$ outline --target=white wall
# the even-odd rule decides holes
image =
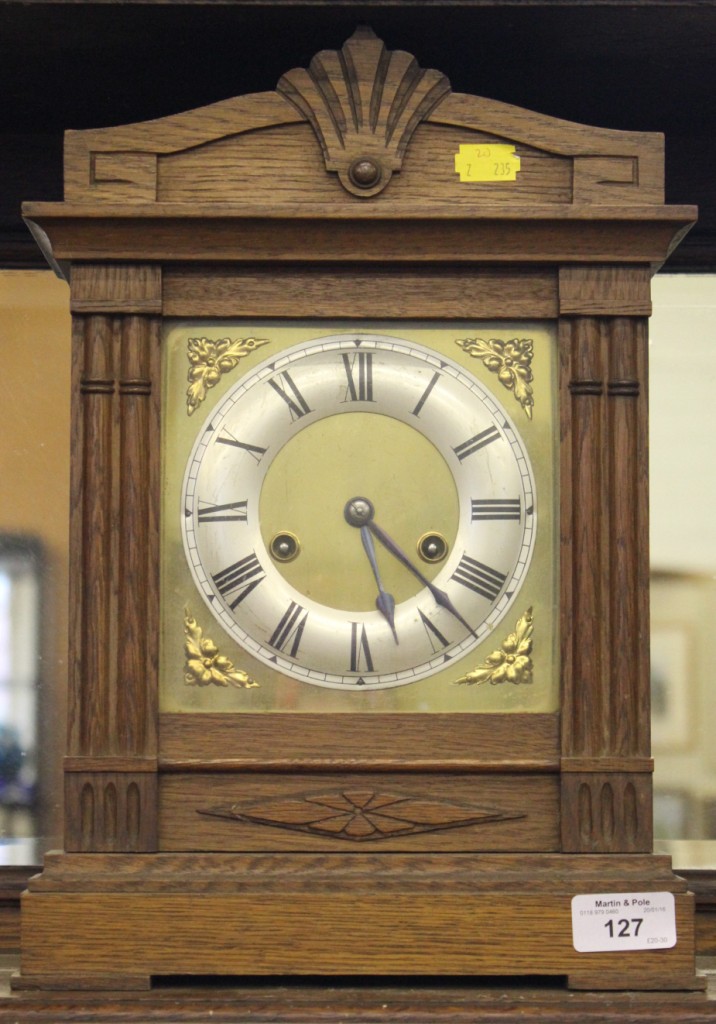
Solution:
[[[651,563],[654,569],[716,575],[716,275],[657,275],[653,283],[653,314],[650,326]]]
[[[654,314],[650,326],[650,411],[651,533],[653,669],[659,668],[658,639],[665,630],[678,633],[687,642],[682,664],[673,664],[666,678],[670,695],[668,716],[653,717],[656,804],[655,815],[656,837],[716,838],[716,691],[713,680],[716,661],[716,466],[716,275],[663,275],[653,281]]]

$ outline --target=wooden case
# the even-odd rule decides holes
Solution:
[[[24,215],[53,265],[70,279],[74,322],[71,642],[65,852],[51,856],[24,898],[22,986],[53,987],[146,987],[153,976],[185,974],[545,974],[565,976],[575,988],[695,988],[692,898],[665,858],[652,856],[648,649],[647,332],[651,276],[695,219],[694,208],[663,205],[663,138],[584,127],[452,91],[446,78],[360,30],[342,48],[282,77],[276,91],[245,96],[155,122],[66,134],[64,203],[27,203]],[[159,711],[161,341],[164,317],[543,319],[558,322],[560,445],[560,711],[536,716],[371,716],[166,714]],[[372,847],[275,822],[275,802],[346,790],[355,793],[399,793],[431,802],[432,827]],[[679,940],[670,950],[582,954],[571,945],[570,900],[579,892],[674,892]],[[514,181],[462,182],[453,162],[460,145],[513,145],[521,170]],[[251,809],[237,830],[195,812],[209,799],[229,801],[238,789]],[[508,813],[500,820],[479,820],[468,808],[497,801]]]

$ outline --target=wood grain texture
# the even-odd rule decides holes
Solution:
[[[429,269],[419,272],[405,268],[386,265],[376,273],[356,265],[342,267],[316,268],[277,267],[273,268],[212,267],[168,268],[164,274],[164,311],[166,316],[236,316],[238,310],[246,317],[284,316],[288,317],[315,316],[317,311],[324,317],[392,318],[422,316],[446,320],[462,318],[552,318],[558,313],[557,272],[536,270],[532,271],[492,270],[480,267],[465,269]]]
[[[394,772],[378,776],[306,774],[278,779],[272,774],[200,774],[163,776],[160,785],[161,850],[166,851],[353,850],[366,844],[384,851],[467,850],[556,851],[559,847],[559,786],[557,776],[512,775],[500,776],[398,774]]]
[[[562,265],[559,270],[559,311],[562,316],[575,315],[650,316],[652,311],[651,298],[651,272],[649,267],[637,267],[629,268],[614,266],[574,267]]]
[[[506,770],[509,763],[530,764],[533,771],[556,771],[559,761],[559,724],[558,715],[484,715],[395,715],[221,714],[161,714],[160,719],[160,762],[163,770],[185,770],[190,759],[200,771],[218,759],[224,768],[245,769],[260,767],[275,758],[285,770],[300,770],[302,762],[316,767],[379,770],[408,767],[415,771],[446,770]]]
[[[71,309],[73,313],[117,313],[160,314],[162,310],[162,277],[160,268],[148,265],[117,265],[77,264],[72,267],[71,280]]]
[[[625,203],[644,202],[663,203],[663,136],[656,133],[620,132],[589,127],[515,108],[501,102],[464,94],[454,93],[443,101],[429,118],[431,122],[460,125],[488,133],[498,139],[524,143],[536,149],[574,158],[573,202],[618,202]]]
[[[273,125],[286,124],[303,120],[282,96],[267,92],[220,102],[212,106],[208,120],[206,107],[182,114],[117,129],[95,129],[88,132],[67,132],[65,136],[65,199],[70,200],[111,200],[139,203],[155,200],[157,192],[156,170],[158,154],[174,152],[207,144],[242,131],[251,132]],[[117,154],[133,156],[118,167]],[[101,159],[97,170],[96,154],[110,154]]]
[[[70,755],[151,754],[156,750],[155,714],[158,630],[158,541],[159,321],[148,317],[92,315],[75,319],[74,403],[73,407],[72,566],[69,731]]]
[[[158,555],[159,319],[139,314],[135,310],[155,310],[160,300],[160,274],[155,268],[82,267],[72,276],[79,307],[89,311],[74,318],[71,622],[68,754],[80,760],[73,766],[80,774],[67,774],[65,840],[69,849],[151,850],[156,847],[156,775],[145,771],[156,750],[156,701],[158,642]],[[94,773],[99,760],[102,774]]]
[[[463,182],[456,173],[454,160],[462,145],[485,145],[504,142],[504,138],[456,125],[431,123],[420,125],[416,130],[413,142],[406,155],[400,176],[381,199],[381,206],[423,205],[426,193],[433,193],[439,202],[449,201],[458,207],[491,203],[521,205],[532,203],[567,205],[572,203],[572,160],[520,143],[515,144],[515,155],[520,159],[520,169],[514,181]]]
[[[648,621],[642,594],[648,587],[644,568],[647,527],[646,460],[646,336],[643,322],[625,318],[605,320],[583,317],[563,322],[562,335],[564,358],[569,365],[563,431],[570,431],[563,445],[563,538],[565,542],[563,608],[571,610],[563,619],[565,690],[562,752],[566,756],[649,755],[646,715],[638,713],[647,705]]]
[[[693,900],[665,857],[608,855],[419,853],[386,857],[372,853],[310,855],[292,852],[285,854],[157,854],[151,855],[49,854],[42,874],[32,879],[24,899],[23,984],[53,987],[56,981],[76,973],[84,987],[105,987],[108,975],[136,980],[161,974],[380,974],[543,974],[566,975],[575,987],[600,974],[599,988],[622,986],[629,977],[632,989],[690,987],[700,984],[693,971]],[[574,894],[603,891],[674,892],[679,940],[674,948],[653,953],[577,954],[572,945],[569,905]],[[57,934],[72,938],[55,942]]]
[[[495,975],[553,975],[588,976],[592,987],[614,987],[610,974],[615,974],[621,987],[630,976],[632,988],[669,987],[669,974],[675,971],[679,984],[688,976],[694,943],[687,941],[671,950],[591,954],[577,953],[572,946],[568,896],[552,899],[547,909],[542,895],[496,893],[468,898],[465,894],[367,893],[324,893],[319,890],[314,894],[232,895],[125,896],[74,893],[71,902],[60,896],[34,894],[26,903],[32,938],[23,959],[23,976],[80,974],[87,982],[93,973],[104,979],[111,974],[154,975],[186,973],[186,964],[198,975],[273,974]],[[676,897],[677,929],[687,929],[691,897]],[[75,941],[39,947],[39,939],[72,930]],[[518,927],[522,940],[516,949],[513,934]]]
[[[562,405],[562,534],[563,544],[562,587],[562,644],[563,702],[562,751],[566,758],[646,758],[649,752],[648,605],[648,525],[646,395],[646,326],[642,318],[582,316],[564,320],[561,329],[563,394],[571,396]],[[608,782],[603,776],[573,773],[563,775],[563,850],[645,850],[651,844],[650,783],[645,777]],[[630,286],[612,273],[606,280],[617,291],[617,305]]]

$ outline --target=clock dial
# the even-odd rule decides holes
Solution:
[[[225,631],[256,659],[288,676],[320,686],[347,690],[389,688],[428,677],[485,640],[507,612],[527,574],[535,539],[535,486],[527,452],[512,422],[493,394],[455,363],[414,342],[372,333],[348,333],[304,341],[249,371],[224,395],[200,430],[187,465],[182,492],[182,532],[187,562],[203,599]]]

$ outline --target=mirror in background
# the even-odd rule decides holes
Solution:
[[[650,414],[651,568],[652,744],[655,761],[654,827],[656,839],[716,839],[716,629],[716,481],[714,443],[716,436],[716,275],[658,275],[653,282],[654,313],[650,324]]]
[[[0,834],[5,838],[32,838],[36,833],[38,730],[37,701],[41,686],[41,591],[43,566],[42,547],[37,539],[20,535],[0,534]]]
[[[69,477],[70,323],[68,286],[49,271],[0,271],[0,348],[3,370],[3,393],[0,409],[0,677],[0,863],[12,863],[27,835],[39,838],[36,858],[49,848],[61,846],[62,758],[65,738]]]
[[[5,807],[0,796],[0,841],[12,844],[20,833],[40,836],[39,852],[61,844],[61,763],[65,732],[69,475],[70,316],[68,286],[48,272],[0,271],[0,339],[6,385],[0,409],[0,531],[7,556],[0,573],[0,756],[0,786],[9,785],[20,745],[21,763]],[[716,428],[713,397],[716,390],[716,278],[706,275],[662,275],[655,277],[650,352],[653,658],[653,735],[655,759],[655,821],[657,838],[716,838],[716,694],[714,690],[716,594],[716,488],[713,447]],[[9,652],[9,635],[13,645],[26,637],[26,653]],[[22,665],[20,676],[8,665]]]

